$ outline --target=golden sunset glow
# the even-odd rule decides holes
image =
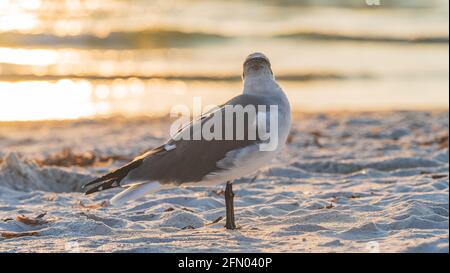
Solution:
[[[70,80],[61,80],[55,83],[43,82],[20,82],[16,83],[0,82],[0,90],[10,90],[10,92],[0,92],[0,115],[4,121],[21,120],[65,119],[72,119],[89,116],[95,114],[95,108],[90,99],[92,88],[88,81],[74,82]]]
[[[38,49],[33,50],[21,49],[4,48],[0,48],[0,63],[7,63],[25,65],[42,66],[46,66],[57,63],[57,56],[56,52],[52,50]]]
[[[159,116],[169,113],[173,105],[180,104],[192,107],[194,96],[201,97],[204,105],[210,104],[219,105],[230,96],[239,95],[240,83],[227,84],[217,88],[214,93],[209,92],[214,83],[194,82],[187,84],[181,81],[175,82],[160,80],[153,80],[143,81],[136,79],[129,80],[116,80],[111,83],[103,83],[93,84],[85,80],[61,80],[54,82],[31,81],[27,82],[0,82],[0,90],[14,90],[14,92],[0,92],[0,116],[3,121],[24,120],[67,119],[74,119],[83,117],[111,115],[117,114],[126,115],[139,115],[144,113]],[[329,83],[317,85],[306,85],[299,91],[287,92],[293,109],[301,109],[306,112],[329,111],[369,111],[380,110],[385,111],[393,109],[448,109],[449,96],[438,91],[430,91],[425,98],[421,98],[422,88],[433,86],[408,84],[410,88],[406,91],[393,94],[390,90],[401,88],[394,83],[385,83],[387,92],[378,92],[376,96],[369,96],[361,95],[360,88],[364,88],[365,82],[350,86],[344,83],[339,85]],[[288,90],[298,88],[295,84],[285,83],[284,88]],[[376,89],[370,90],[365,91],[376,92]],[[440,87],[436,84],[435,88]]]
[[[347,9],[345,0],[339,7],[330,2],[330,8],[315,8],[302,4],[286,7],[282,5],[255,5],[250,1],[227,2],[223,1],[152,1],[150,6],[145,2],[102,0],[89,1],[81,0],[0,0],[0,121],[56,119],[70,119],[110,115],[167,115],[174,104],[191,105],[194,96],[202,96],[204,102],[218,104],[241,92],[242,60],[252,51],[263,51],[271,58],[275,75],[291,99],[292,111],[334,111],[442,109],[448,109],[448,11],[448,1],[437,1],[434,8],[424,11],[417,9],[423,19],[419,22],[406,13],[396,13],[392,10],[375,10],[361,3],[360,9]],[[225,12],[229,7],[238,8],[239,13]]]
[[[160,267],[183,271],[276,271],[289,263],[292,268],[303,268],[303,261],[292,255],[280,260],[283,253],[449,253],[448,209],[449,205],[449,0],[56,0],[0,0],[0,253],[158,253],[157,259],[142,255],[151,268]],[[164,260],[166,253],[179,253]]]

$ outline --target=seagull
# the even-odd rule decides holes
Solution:
[[[263,53],[253,53],[246,58],[243,64],[243,92],[215,109],[202,115],[182,128],[178,132],[162,145],[152,149],[136,158],[127,164],[84,185],[85,195],[114,188],[120,187],[125,189],[110,199],[111,205],[120,207],[130,200],[137,199],[147,194],[167,186],[198,185],[225,183],[226,229],[236,229],[234,214],[234,195],[231,181],[254,173],[273,159],[285,144],[289,133],[291,123],[290,104],[285,94],[276,81],[272,71],[269,59]],[[223,129],[216,138],[208,139],[202,135],[199,139],[189,139],[200,130],[198,125],[205,125],[209,123],[214,123],[213,130]],[[252,107],[256,110],[256,116],[249,115],[238,115]],[[227,109],[239,109],[231,116],[232,126],[228,123],[230,115],[227,116]],[[258,131],[257,137],[250,133],[252,123]],[[271,143],[276,143],[269,148],[262,149],[262,145]],[[245,119],[244,126],[238,127],[239,119]],[[259,129],[264,127],[270,131],[264,130],[261,134]],[[243,137],[236,137],[241,132]],[[224,137],[224,135],[231,136],[231,139]]]

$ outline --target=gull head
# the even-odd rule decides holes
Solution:
[[[243,66],[243,77],[244,79],[249,76],[268,76],[273,77],[273,73],[271,69],[271,65],[269,60],[264,54],[257,52],[258,53],[253,53],[248,56],[245,60]]]

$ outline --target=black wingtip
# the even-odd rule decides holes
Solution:
[[[94,185],[94,184],[108,181],[110,179],[105,179],[105,177],[103,176],[98,178],[97,178],[94,180],[87,183],[81,186],[83,187],[80,188],[84,189],[89,186]]]
[[[100,191],[102,191],[97,188],[99,187],[94,187],[90,189],[85,191],[84,194],[87,195]]]
[[[88,195],[97,192],[113,188],[118,187],[120,186],[119,181],[118,183],[117,179],[113,178],[114,179],[110,179],[101,181],[95,180],[91,182],[84,185],[85,186],[81,188],[85,189],[88,185],[89,186],[93,185],[95,186],[90,187],[89,189],[85,191],[85,195]],[[99,184],[95,185],[94,184],[98,183]]]
[[[89,194],[100,191],[120,186],[120,182],[123,178],[127,176],[130,171],[140,166],[143,161],[144,156],[142,156],[122,167],[113,171],[86,184],[81,187],[83,190],[88,189],[84,194]],[[157,147],[154,151],[159,151]]]

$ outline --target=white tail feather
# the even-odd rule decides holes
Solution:
[[[120,206],[131,200],[140,198],[141,197],[148,193],[156,191],[161,188],[161,185],[157,182],[147,182],[149,183],[144,183],[136,185],[131,186],[125,190],[114,196],[110,201],[111,204],[115,206]]]

